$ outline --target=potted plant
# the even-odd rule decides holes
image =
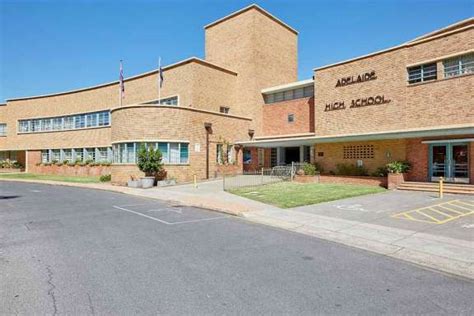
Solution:
[[[130,180],[128,180],[127,185],[129,187],[136,188],[140,188],[140,180],[135,176],[130,176]]]
[[[149,188],[153,187],[156,175],[162,168],[162,154],[160,150],[152,147],[147,148],[142,144],[138,152],[137,166],[141,171],[145,173],[145,177],[141,178],[141,188]]]
[[[387,185],[388,189],[396,189],[400,184],[404,182],[405,178],[405,174],[410,170],[411,166],[409,162],[403,161],[394,161],[387,164],[386,167],[388,174],[387,181]]]

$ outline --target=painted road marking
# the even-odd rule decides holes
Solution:
[[[123,207],[117,206],[113,206],[113,208],[117,209],[134,214],[153,220],[167,225],[176,225],[181,224],[194,223],[208,221],[226,218],[229,216],[222,216],[206,218],[193,220],[189,220],[176,222],[168,222],[158,218],[151,216],[135,211]]]
[[[393,218],[403,219],[433,224],[443,224],[462,217],[474,214],[474,201],[451,200],[453,201],[444,202],[434,205],[399,213],[391,216]]]

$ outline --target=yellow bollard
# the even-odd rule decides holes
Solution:
[[[194,187],[197,188],[197,177],[195,173],[193,176]]]
[[[444,188],[443,183],[444,179],[445,178],[441,177],[439,179],[439,198],[442,199],[443,197],[443,192]]]

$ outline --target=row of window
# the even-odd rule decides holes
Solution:
[[[178,103],[178,98],[177,96],[173,96],[175,97],[164,98],[160,100],[156,100],[148,102],[145,104],[167,105],[176,106],[180,105]]]
[[[0,125],[0,136],[6,136],[7,132],[7,124],[3,123],[1,124]]]
[[[102,162],[110,162],[112,159],[112,149],[109,147],[100,147],[98,148],[86,148],[64,149],[52,149],[42,150],[41,155],[41,160],[43,163],[60,162],[68,161],[69,162],[74,162],[79,161],[83,162],[90,161],[99,163]]]
[[[103,111],[99,112],[87,113],[82,114],[66,116],[37,119],[20,120],[19,122],[18,131],[22,133],[33,132],[55,131],[66,130],[90,128],[105,126],[110,126],[110,111]]]
[[[146,147],[158,148],[162,154],[162,162],[165,164],[189,164],[189,143],[167,142],[148,142],[146,143],[125,143],[117,144],[113,145],[114,163],[133,163],[133,164],[137,162],[137,154],[142,144]]]
[[[290,100],[307,97],[312,97],[314,94],[314,87],[313,85],[302,88],[299,88],[285,91],[267,94],[265,96],[265,102],[266,104],[284,101]]]
[[[448,78],[462,75],[472,73],[474,73],[474,53],[470,53],[472,54],[468,54],[444,60],[443,59],[444,78]],[[437,76],[437,64],[436,62],[430,63],[416,66],[408,68],[408,80],[409,84],[429,81],[438,79]]]

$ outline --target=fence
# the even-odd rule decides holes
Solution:
[[[223,176],[223,189],[226,190],[243,187],[253,187],[286,181],[290,181],[293,180],[296,173],[300,168],[299,163],[293,163],[288,165],[276,166],[272,168],[262,168],[261,170],[251,171],[245,171],[241,174],[232,176]]]

